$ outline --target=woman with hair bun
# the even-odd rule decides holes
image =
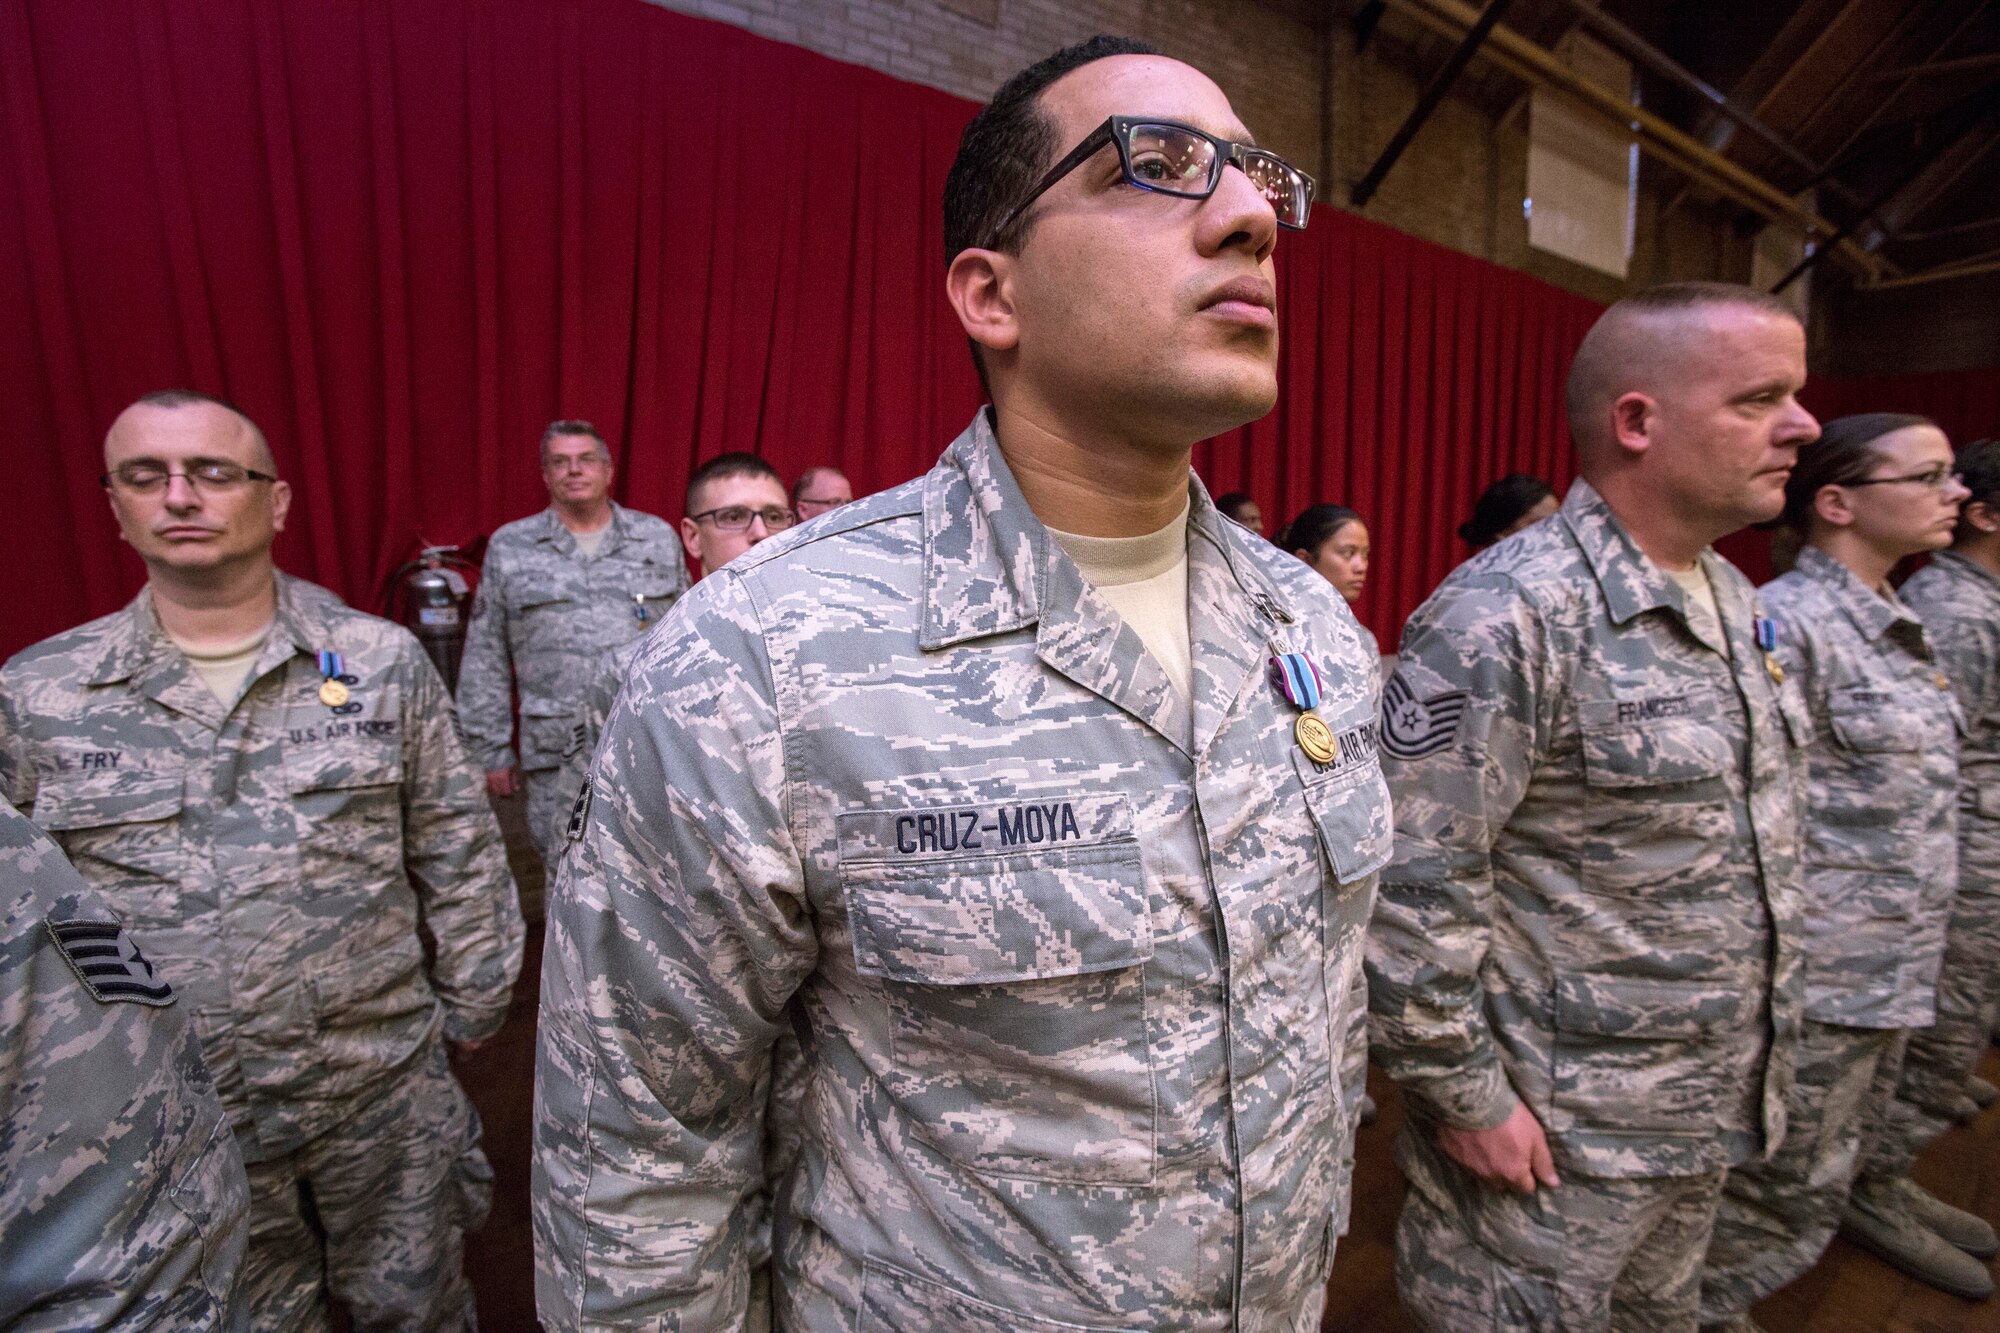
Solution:
[[[1559,507],[1559,500],[1548,483],[1532,475],[1516,473],[1498,479],[1486,488],[1475,503],[1471,517],[1458,527],[1458,536],[1476,549],[1483,549],[1554,514]]]
[[[1875,412],[1828,422],[1818,441],[1802,450],[1786,485],[1783,521],[1804,540],[1795,569],[1763,587],[1754,638],[1776,678],[1803,697],[1807,717],[1785,714],[1806,765],[1801,846],[1805,893],[1806,996],[1785,1138],[1774,1156],[1730,1168],[1702,1276],[1701,1323],[1738,1328],[1754,1303],[1808,1270],[1846,1219],[1847,1235],[1911,1274],[1971,1300],[1993,1290],[1984,1266],[1931,1230],[1933,1221],[1992,1253],[1993,1232],[1902,1179],[1872,1180],[1860,1172],[1874,1145],[1900,1133],[1891,1105],[1911,1032],[1932,1023],[1956,882],[1960,712],[1922,620],[1899,599],[1888,578],[1900,560],[1948,546],[1966,492],[1944,433],[1923,417]]]

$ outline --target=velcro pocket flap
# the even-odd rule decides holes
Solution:
[[[135,769],[91,775],[42,785],[37,791],[32,818],[37,825],[49,831],[69,831],[167,820],[179,814],[183,803],[183,781],[180,772],[152,772]]]
[[[1914,752],[1920,748],[1929,729],[1924,718],[1894,705],[1885,692],[1869,690],[1834,694],[1829,700],[1829,724],[1840,746],[1855,752]]]
[[[978,985],[1101,972],[1141,964],[1152,956],[1150,916],[1132,804],[1121,794],[851,813],[838,817],[842,877],[857,969],[864,975],[925,985]]]
[[[1382,870],[1391,860],[1394,847],[1394,829],[1390,791],[1378,765],[1362,775],[1361,780],[1349,782],[1334,780],[1308,784],[1305,789],[1306,803],[1336,877],[1345,884]]]
[[[1726,1030],[1741,1022],[1744,998],[1724,983],[1619,977],[1597,974],[1560,976],[1556,984],[1556,1026],[1559,1031],[1573,1034],[1632,1039],[1689,1040],[1717,1030]]]
[[[1731,746],[1715,722],[1698,718],[1675,718],[1582,731],[1581,744],[1586,780],[1593,787],[1649,787],[1690,783],[1723,777],[1731,762]]]

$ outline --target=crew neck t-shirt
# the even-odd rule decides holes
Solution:
[[[234,644],[198,649],[168,631],[167,637],[185,655],[196,674],[225,708],[232,706],[240,696],[253,666],[269,636],[272,626],[268,623],[254,634]]]
[[[1157,532],[1129,538],[1095,537],[1048,529],[1090,583],[1126,624],[1131,626],[1186,703],[1192,700],[1192,669],[1189,621],[1187,607],[1187,508]]]

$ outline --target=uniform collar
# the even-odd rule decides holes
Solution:
[[[923,599],[920,646],[930,652],[987,636],[1036,627],[1037,654],[1047,665],[1123,709],[1185,749],[1191,734],[1196,754],[1213,737],[1248,674],[1260,674],[1274,629],[1292,622],[1279,591],[1234,544],[1241,530],[1216,511],[1199,479],[1190,474],[1188,603],[1195,682],[1194,716],[1132,630],[1087,583],[1080,571],[1029,507],[995,439],[988,409],[982,410],[926,477],[923,486]]]
[[[552,504],[542,512],[542,530],[535,534],[535,539],[551,546],[563,555],[574,556],[578,551],[576,536],[562,521]],[[600,556],[617,546],[625,530],[622,507],[611,501],[612,518],[598,552]]]
[[[1795,566],[1797,572],[1821,587],[1854,623],[1866,640],[1873,641],[1881,638],[1897,626],[1905,623],[1921,638],[1921,621],[1891,592],[1879,592],[1869,588],[1846,566],[1817,548],[1806,546],[1799,553]]]
[[[225,716],[222,706],[161,628],[149,586],[143,587],[119,617],[86,683],[97,686],[130,682],[137,691],[183,713],[219,727]],[[275,573],[277,588],[277,609],[272,631],[250,672],[252,682],[300,652],[311,654],[322,648],[338,649],[335,627],[324,611],[333,598],[279,571]]]
[[[2000,578],[1964,556],[1950,550],[1943,550],[1933,554],[1931,560],[1953,576],[1957,581],[1971,584],[1992,597],[2000,598]]]
[[[1598,492],[1587,482],[1579,478],[1572,485],[1559,512],[1561,520],[1568,526],[1601,589],[1613,623],[1622,625],[1648,610],[1670,608],[1685,615],[1684,597],[1677,585],[1639,547]]]

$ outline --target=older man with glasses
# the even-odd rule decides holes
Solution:
[[[538,1311],[548,1329],[745,1326],[769,1185],[775,1326],[804,1329],[1316,1329],[1346,1201],[1363,1064],[1362,937],[1392,826],[1375,744],[1377,669],[1343,600],[1304,566],[1216,512],[1188,465],[1195,442],[1264,416],[1277,400],[1276,254],[1281,230],[1306,225],[1312,182],[1249,139],[1224,94],[1202,73],[1133,42],[1101,37],[1061,51],[1011,79],[967,127],[945,186],[946,287],[992,398],[924,478],[844,507],[746,553],[697,586],[633,662],[574,814],[550,913],[537,1080],[535,1200]],[[802,1050],[796,1139],[772,1166],[766,1090],[786,1033]]]
[[[805,521],[853,502],[854,494],[850,480],[836,467],[817,465],[807,468],[798,475],[792,490],[792,505],[800,521]]]
[[[589,422],[563,419],[545,428],[540,460],[551,503],[541,512],[499,527],[489,542],[468,631],[457,696],[462,729],[494,797],[512,797],[525,774],[529,831],[546,863],[553,854],[546,831],[558,824],[576,794],[562,783],[560,765],[570,736],[570,719],[602,654],[652,627],[687,586],[686,568],[672,526],[661,518],[619,506],[608,497],[615,470],[606,442]],[[519,744],[514,743],[512,699],[519,692]]]
[[[502,1026],[521,959],[523,928],[497,825],[454,727],[443,682],[412,635],[276,570],[271,551],[292,499],[260,431],[233,407],[197,393],[169,391],[144,397],[120,415],[105,439],[105,487],[124,538],[146,563],[147,584],[128,607],[27,649],[0,670],[0,793],[51,836],[145,951],[126,971],[157,976],[191,1021],[248,1170],[251,1230],[241,1285],[255,1329],[326,1330],[334,1300],[360,1329],[470,1328],[473,1294],[462,1273],[463,1234],[483,1219],[492,1186],[477,1115],[447,1063],[447,1048],[473,1048]]]

